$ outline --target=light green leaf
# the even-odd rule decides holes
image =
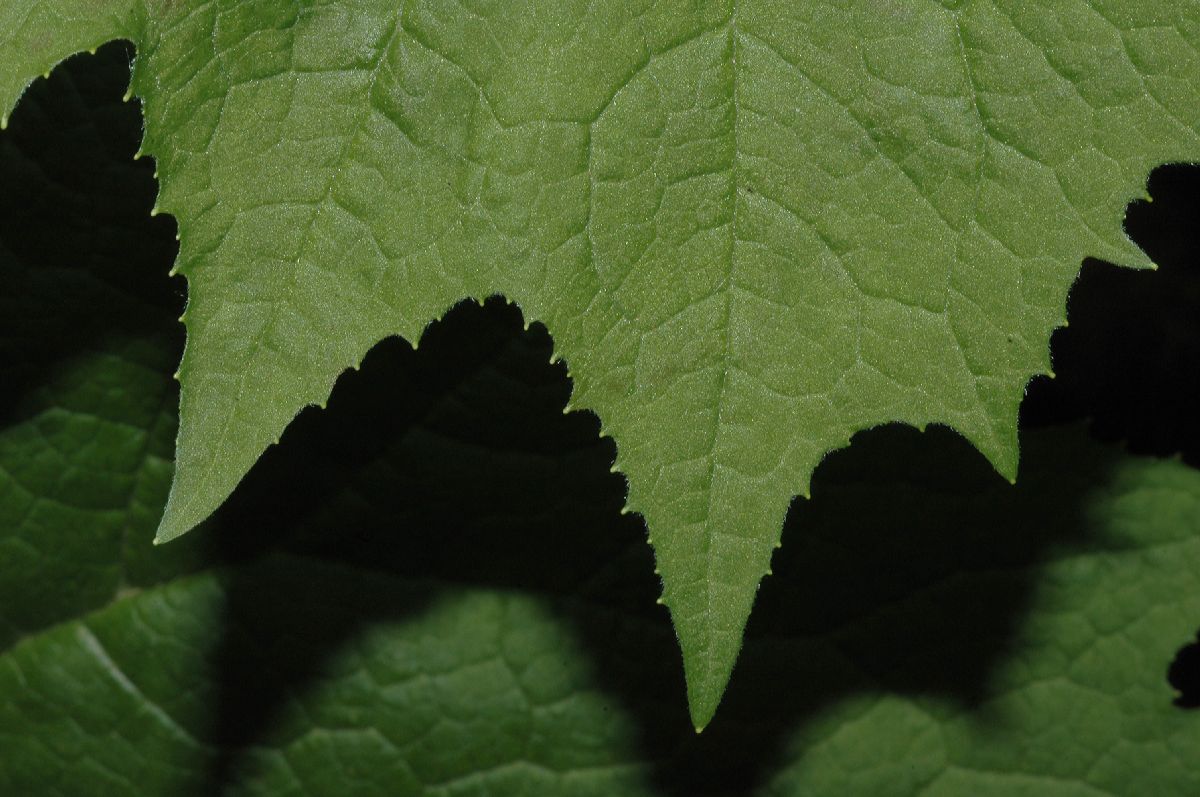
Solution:
[[[145,151],[158,161],[161,209],[177,217],[182,243],[177,268],[190,280],[176,476],[158,538],[172,539],[210,515],[304,405],[324,405],[336,377],[387,335],[418,342],[426,325],[463,297],[501,293],[549,329],[575,383],[571,406],[597,412],[629,480],[628,507],[645,516],[684,658],[693,718],[699,728],[711,718],[729,676],[760,578],[768,571],[786,509],[828,451],[845,445],[856,431],[890,421],[948,424],[971,440],[1007,477],[1017,472],[1016,411],[1027,380],[1049,370],[1046,344],[1083,256],[1147,265],[1120,229],[1124,208],[1159,162],[1200,159],[1200,17],[1194,0],[812,2],[665,0],[445,4],[437,0],[306,2],[15,0],[0,15],[0,108],[11,107],[25,82],[70,52],[123,36],[139,48],[133,90],[145,103]]]

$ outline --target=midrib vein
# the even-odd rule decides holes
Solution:
[[[724,303],[720,328],[724,341],[717,393],[716,413],[710,446],[710,462],[707,491],[706,526],[704,535],[705,553],[705,576],[704,581],[706,613],[711,623],[715,603],[712,579],[714,564],[713,539],[720,531],[712,525],[718,444],[724,424],[723,419],[726,392],[732,354],[731,343],[731,330],[732,298],[738,224],[738,190],[739,186],[737,170],[739,155],[738,123],[739,82],[737,40],[737,3],[734,1],[727,29],[728,51],[731,64],[732,95],[731,100],[731,130],[733,143],[729,174],[729,197],[732,204],[729,231],[728,265],[723,293]]]

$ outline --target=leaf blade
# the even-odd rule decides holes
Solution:
[[[1028,378],[1050,371],[1045,340],[1063,320],[1066,293],[1085,255],[1147,265],[1119,228],[1122,211],[1157,162],[1198,158],[1196,28],[1186,1],[1077,8],[1063,1],[1031,12],[1013,3],[852,3],[846,10],[764,0],[655,4],[643,16],[623,3],[559,6],[530,2],[504,13],[452,14],[436,3],[305,6],[271,2],[226,11],[211,4],[157,5],[133,37],[141,50],[133,88],[146,101],[146,151],[157,157],[163,186],[159,207],[180,219],[180,270],[190,285],[177,473],[159,539],[181,535],[219,506],[303,406],[324,404],[339,373],[357,364],[375,341],[396,334],[417,342],[426,324],[464,297],[502,293],[550,329],[576,383],[572,406],[594,410],[619,447],[618,468],[630,478],[629,506],[647,519],[684,655],[697,726],[705,724],[726,685],[761,577],[768,572],[787,504],[826,453],[880,422],[949,423],[1012,479],[1017,470],[1016,412]]]

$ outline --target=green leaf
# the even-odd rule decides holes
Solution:
[[[1016,409],[1030,376],[1050,371],[1046,344],[1083,256],[1148,265],[1120,228],[1124,208],[1159,162],[1200,159],[1200,25],[1193,0],[929,2],[612,1],[453,5],[436,2],[227,3],[118,0],[14,0],[0,15],[0,108],[10,108],[29,79],[71,52],[121,36],[139,49],[132,89],[145,103],[145,151],[158,160],[160,209],[177,217],[182,242],[177,267],[190,281],[176,473],[158,539],[172,539],[210,515],[305,405],[324,405],[336,377],[387,335],[418,342],[426,325],[463,297],[501,293],[549,329],[574,381],[571,407],[595,410],[620,451],[615,466],[629,478],[628,506],[645,517],[684,656],[693,719],[699,728],[711,718],[738,653],[742,631],[793,494],[805,494],[816,463],[856,432],[889,421],[950,424],[1008,476],[1016,475]]]
[[[25,200],[0,199],[0,269],[22,292],[0,315],[0,366],[22,387],[5,407],[0,442],[0,591],[0,793],[27,795],[200,795],[496,795],[1087,794],[1188,796],[1200,790],[1197,717],[1174,708],[1164,674],[1177,646],[1193,638],[1200,613],[1200,474],[1176,462],[1137,459],[1087,441],[1077,429],[1028,435],[1021,486],[1000,485],[966,446],[945,431],[876,430],[820,468],[812,501],[798,508],[750,629],[738,678],[717,721],[699,738],[686,727],[670,627],[652,601],[656,589],[639,522],[620,514],[624,490],[590,418],[558,411],[568,389],[544,333],[522,333],[519,313],[500,302],[461,309],[428,331],[419,354],[396,342],[377,347],[359,373],[342,378],[326,413],[304,413],[205,530],[179,546],[149,547],[169,476],[175,290],[156,265],[170,258],[171,227],[144,219],[151,175],[115,144],[137,134],[137,112],[93,96],[124,69],[125,51],[107,47],[97,60],[53,76],[55,93],[36,91],[0,148],[0,177]],[[7,523],[31,506],[38,523]]]

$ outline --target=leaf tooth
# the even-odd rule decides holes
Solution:
[[[628,485],[628,481],[626,478],[626,494],[624,498],[624,503],[620,511],[620,515],[627,515],[631,513],[642,513],[642,508],[631,493]]]

